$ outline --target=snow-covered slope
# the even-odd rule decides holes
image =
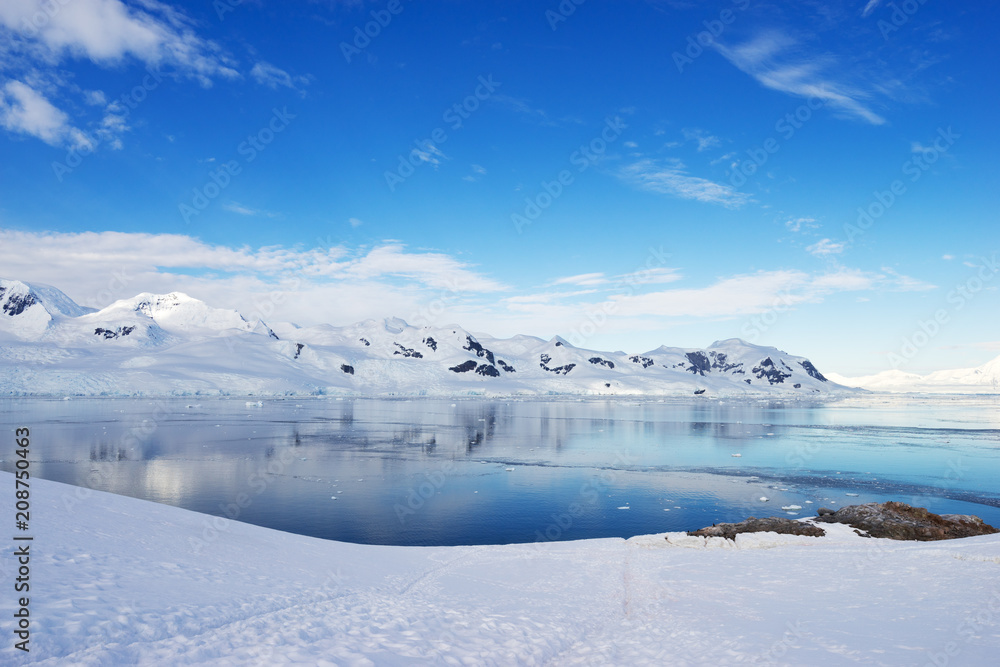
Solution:
[[[829,379],[840,384],[875,391],[898,392],[945,393],[1000,393],[1000,357],[976,368],[938,371],[927,375],[921,375],[895,370],[885,371],[874,375],[850,378],[829,373]]]
[[[816,665],[995,665],[1000,643],[998,570],[1000,534],[927,544],[862,538],[847,526],[823,523],[827,538],[762,534],[706,539],[675,533],[630,538],[475,547],[388,547],[350,544],[299,536],[108,493],[31,479],[32,513],[30,559],[30,654],[14,649],[16,547],[23,544],[5,540],[0,555],[0,583],[8,591],[6,640],[0,648],[0,664],[77,665],[237,665],[316,664],[359,665]],[[13,517],[13,493],[0,493],[0,515]],[[13,489],[13,475],[0,472],[2,488]]]
[[[81,316],[93,310],[78,305],[60,291],[47,285],[25,283],[20,281],[0,279],[0,337],[5,334],[26,339],[33,339],[45,331],[48,327],[62,319]]]
[[[740,395],[778,394],[803,397],[849,390],[829,381],[807,359],[735,339],[720,341],[704,349],[662,347],[638,355],[576,348],[557,336],[549,340],[523,335],[505,339],[473,334],[457,325],[416,328],[397,318],[338,327],[323,325],[303,328],[292,324],[249,321],[234,310],[214,308],[185,294],[144,294],[116,302],[95,313],[79,307],[57,290],[4,281],[8,309],[0,317],[0,394],[103,395],[220,393],[241,394],[339,393],[381,395],[517,394]]]

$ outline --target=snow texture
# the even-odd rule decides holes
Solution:
[[[848,527],[830,523],[824,538],[758,534],[708,539],[677,533],[632,538],[478,547],[382,547],[325,541],[214,518],[181,509],[40,480],[32,480],[31,653],[12,648],[10,614],[0,623],[7,639],[0,651],[0,664],[80,665],[287,664],[358,665],[475,664],[490,665],[926,665],[994,665],[1000,645],[1000,537],[995,535],[929,544],[860,538]],[[12,548],[7,541],[2,554],[4,590],[12,590]],[[0,494],[0,515],[12,516],[12,493]],[[0,485],[13,489],[12,475],[2,472]]]

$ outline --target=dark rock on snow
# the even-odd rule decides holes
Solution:
[[[931,513],[925,509],[897,502],[887,502],[882,504],[874,503],[844,507],[832,513],[821,514],[815,521],[831,523],[842,523],[864,532],[867,536],[903,540],[931,541],[951,539],[998,533],[1000,531],[982,521],[979,517],[967,515],[939,515]]]
[[[790,519],[773,517],[769,518],[758,518],[752,517],[742,522],[736,523],[721,523],[695,531],[690,531],[686,534],[691,536],[712,537],[723,537],[735,541],[735,535],[743,533],[772,532],[783,534],[800,535],[816,537],[821,537],[826,534],[823,529],[813,525]]]

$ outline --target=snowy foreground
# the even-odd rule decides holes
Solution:
[[[765,534],[744,536],[736,543],[670,534],[632,538],[503,546],[422,548],[369,546],[325,541],[213,518],[171,507],[34,479],[32,487],[31,653],[12,649],[12,545],[3,547],[3,664],[301,664],[350,665],[480,664],[577,665],[779,664],[994,665],[1000,646],[1000,535],[931,544],[862,539],[840,525],[822,539]],[[0,512],[12,517],[13,476],[1,473]]]

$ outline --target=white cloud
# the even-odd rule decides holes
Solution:
[[[309,83],[309,78],[301,76],[293,77],[282,69],[272,64],[262,61],[254,65],[250,72],[251,77],[259,84],[275,89],[279,87],[285,87],[299,92],[303,92],[299,86],[306,85]]]
[[[340,245],[309,248],[217,246],[185,235],[96,232],[73,234],[0,230],[0,245],[6,250],[2,277],[51,284],[84,305],[100,307],[141,292],[183,291],[218,307],[235,307],[247,316],[307,325],[321,323],[346,324],[366,319],[397,315],[413,323],[443,325],[451,322],[501,335],[517,333],[569,333],[588,320],[587,312],[605,312],[608,323],[603,333],[630,334],[640,330],[660,330],[680,320],[730,319],[765,312],[780,303],[785,307],[821,302],[829,294],[851,292],[862,298],[875,291],[926,291],[934,286],[885,268],[876,273],[843,267],[817,274],[789,269],[719,277],[707,284],[684,287],[648,287],[682,280],[679,269],[658,267],[617,275],[597,272],[559,278],[542,289],[515,290],[477,271],[472,265],[444,253],[412,251],[399,243],[388,241],[367,249]],[[567,286],[565,291],[551,289],[553,285]]]
[[[582,286],[606,284],[609,280],[604,273],[597,272],[595,273],[590,273],[558,278],[550,284],[554,285],[578,285]]]
[[[361,226],[364,224],[363,221],[355,217],[348,218],[348,222],[352,228],[356,228]]]
[[[882,0],[869,0],[868,2],[862,11],[862,17],[867,17],[881,4]]]
[[[93,106],[107,106],[107,100],[103,91],[97,90],[92,91],[85,91],[84,96],[86,103]]]
[[[0,121],[7,130],[34,136],[51,145],[59,145],[67,134],[70,126],[68,116],[54,106],[40,93],[21,81],[8,81],[0,95]]]
[[[278,217],[278,214],[273,212],[261,209],[256,209],[242,205],[234,201],[226,203],[222,208],[225,210],[241,215],[253,217],[267,217],[271,218]]]
[[[471,182],[477,182],[480,178],[482,176],[487,174],[487,169],[480,165],[476,164],[472,164],[471,167],[473,173],[465,176],[462,179]]]
[[[817,228],[818,226],[816,219],[809,217],[798,217],[800,218],[790,219],[785,222],[786,228],[790,231],[795,233],[799,232],[804,228]]]
[[[101,65],[114,65],[129,56],[151,66],[171,64],[208,85],[214,76],[237,77],[238,73],[231,67],[231,62],[214,43],[203,39],[195,34],[192,21],[172,7],[153,0],[147,0],[128,6],[119,0],[74,0],[62,2],[47,0],[5,0],[0,6],[0,26],[17,35],[19,40],[38,44],[47,50],[50,57],[57,61],[70,57],[83,57]]]
[[[305,249],[276,246],[255,248],[212,245],[185,235],[94,232],[71,234],[0,230],[0,244],[11,261],[4,260],[3,277],[51,284],[84,305],[99,306],[146,291],[157,292],[182,291],[219,306],[236,307],[248,313],[277,289],[288,295],[275,310],[275,317],[300,323],[347,322],[393,314],[405,316],[443,294],[458,294],[466,301],[507,289],[504,285],[476,271],[472,266],[445,254],[411,251],[399,243],[386,243],[369,249],[340,246]]]
[[[764,87],[805,99],[818,98],[831,107],[851,116],[859,118],[876,125],[881,125],[886,121],[862,102],[869,94],[838,81],[824,73],[834,64],[830,58],[797,58],[787,54],[797,45],[792,39],[775,32],[765,32],[751,40],[735,47],[728,47],[715,40],[711,45],[735,66],[755,79]]]
[[[36,137],[53,146],[68,145],[77,148],[92,148],[94,144],[93,140],[80,130],[71,124],[68,115],[54,106],[44,95],[21,81],[14,80],[6,83],[0,95],[0,124],[9,131]]]
[[[942,259],[946,261],[951,261],[955,259],[955,256],[954,256],[950,254],[943,254]]]
[[[198,36],[194,29],[194,22],[177,10],[157,0],[141,0],[127,5],[120,0],[3,0],[0,4],[0,42],[3,46],[3,58],[0,65],[7,79],[0,102],[0,125],[11,132],[33,136],[51,145],[93,149],[102,141],[112,148],[121,148],[121,135],[127,130],[124,109],[118,101],[109,103],[103,91],[82,89],[69,83],[61,68],[66,60],[88,60],[100,67],[118,68],[132,60],[154,69],[169,66],[173,75],[192,78],[208,87],[215,78],[239,78],[233,62],[217,45]],[[84,123],[65,112],[80,105],[103,108],[103,115]]]
[[[697,151],[702,152],[711,148],[717,147],[721,145],[721,141],[718,137],[705,133],[703,130],[686,128],[681,131],[686,141],[695,141],[697,144]]]
[[[649,159],[644,159],[623,168],[620,173],[622,177],[642,189],[707,203],[717,204],[730,208],[737,208],[750,201],[752,197],[738,191],[731,186],[715,182],[699,177],[689,175],[682,162],[673,159],[659,162]]]
[[[842,253],[846,247],[846,244],[842,242],[835,242],[830,239],[824,238],[818,242],[807,247],[807,252],[816,256],[825,256]]]

